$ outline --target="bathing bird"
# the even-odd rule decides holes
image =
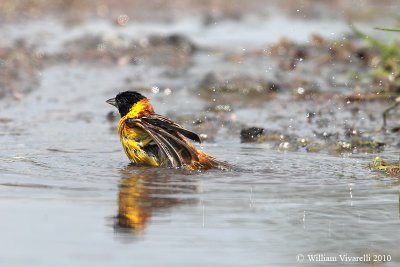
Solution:
[[[227,163],[219,161],[213,157],[196,148],[189,140],[201,143],[199,135],[184,128],[167,117],[155,113],[153,107],[148,98],[137,92],[133,91],[125,91],[106,101],[117,108],[121,116],[118,125],[118,131],[123,148],[127,156],[131,162],[137,165],[142,165],[158,167],[183,168],[190,170],[198,170],[215,168],[228,169]]]

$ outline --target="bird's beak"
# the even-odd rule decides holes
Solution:
[[[107,103],[114,106],[118,108],[115,98],[110,98],[112,99],[109,99],[105,102]]]

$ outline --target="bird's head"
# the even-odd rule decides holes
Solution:
[[[134,91],[127,91],[119,93],[115,98],[112,98],[106,101],[106,103],[110,104],[118,108],[119,112],[121,116],[122,117],[131,112],[132,112],[132,107],[137,106],[136,104],[143,101],[140,100],[146,100],[146,105],[141,106],[136,108],[138,109],[134,112],[139,114],[147,108],[152,110],[152,108],[146,97],[139,93]]]

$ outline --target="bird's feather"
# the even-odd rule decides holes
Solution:
[[[184,128],[180,125],[165,117],[157,114],[151,114],[151,115],[143,117],[141,119],[146,122],[152,125],[157,126],[166,130],[167,131],[175,131],[190,139],[199,143],[201,143],[201,140],[199,136],[195,133]]]
[[[190,165],[193,161],[197,161],[198,159],[195,148],[187,143],[181,134],[171,128],[168,130],[157,125],[151,124],[147,120],[139,119],[126,119],[126,125],[131,128],[138,127],[142,129],[152,138],[154,142],[158,147],[160,152],[164,156],[168,163],[167,165],[171,167],[181,167],[184,165]]]

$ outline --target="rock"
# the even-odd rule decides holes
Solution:
[[[241,130],[240,134],[240,138],[242,143],[255,142],[257,142],[259,136],[260,136],[263,134],[264,130],[263,128],[254,127],[250,127],[252,128],[249,128]]]
[[[186,37],[182,35],[176,34],[171,34],[173,35],[165,36],[167,37],[153,35],[148,38],[148,43],[153,46],[172,46],[181,51],[190,54],[195,52],[198,50],[196,46]]]

